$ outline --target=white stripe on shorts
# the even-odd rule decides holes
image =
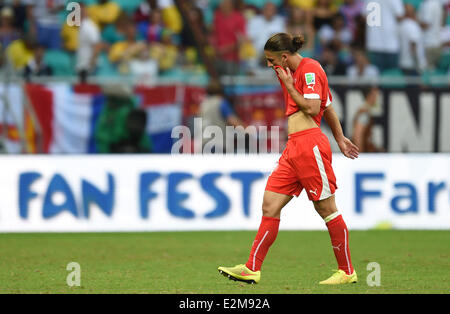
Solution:
[[[327,199],[328,198],[333,195],[332,194],[330,188],[329,183],[325,169],[321,155],[318,146],[316,145],[313,149],[315,157],[320,173],[322,181],[322,191],[319,200]]]

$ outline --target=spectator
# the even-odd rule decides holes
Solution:
[[[136,58],[130,61],[130,71],[131,73],[139,84],[153,84],[156,82],[158,75],[158,64],[156,60],[150,58],[150,53],[149,49],[143,49],[140,53]]]
[[[106,96],[105,105],[100,113],[98,120],[95,127],[95,136],[96,146],[99,153],[142,153],[151,152],[151,141],[145,131],[147,117],[144,111],[136,108],[134,99],[130,90],[121,86],[111,86],[104,91]]]
[[[216,126],[220,128],[223,136],[222,147],[216,146],[212,152],[219,153],[225,152],[227,140],[234,141],[234,139],[226,139],[226,126],[230,125],[235,127],[239,126],[246,127],[233,111],[231,105],[225,97],[219,83],[214,81],[209,84],[207,88],[207,94],[201,103],[199,113],[202,120],[203,131],[210,126]],[[203,138],[203,146],[212,139],[210,138]]]
[[[134,14],[134,21],[137,23],[146,22],[148,21],[150,16],[150,12],[158,8],[157,1],[158,0],[145,0],[141,2],[139,6],[136,10]]]
[[[134,24],[130,23],[126,28],[125,33],[125,41],[118,42],[111,46],[109,53],[109,60],[113,63],[117,65],[118,69],[121,74],[130,74],[129,62],[136,58],[141,54],[143,50],[148,49],[146,45],[143,41],[138,41],[137,38],[136,29]]]
[[[41,45],[37,45],[34,49],[34,55],[32,59],[28,63],[25,67],[24,72],[24,77],[28,82],[32,76],[52,76],[52,70],[44,61],[45,47]]]
[[[250,19],[247,24],[247,32],[248,36],[251,40],[253,45],[257,52],[257,58],[259,59],[263,54],[264,46],[268,38],[274,34],[287,31],[286,30],[284,18],[277,14],[277,8],[272,2],[268,2],[263,6],[262,13],[255,16]]]
[[[61,49],[61,35],[62,25],[59,14],[65,7],[65,0],[55,0],[51,1],[43,0],[25,0],[25,2],[28,6],[28,19],[31,32],[37,36],[38,43],[49,49]]]
[[[13,18],[14,16],[13,23],[14,27],[20,32],[23,33],[25,29],[25,25],[27,21],[27,12],[26,1],[20,0],[11,0],[9,1],[0,1],[0,12],[3,8],[7,7],[11,8],[13,11]]]
[[[446,25],[442,30],[440,35],[440,39],[442,44],[443,54],[446,55],[450,55],[450,25]]]
[[[346,66],[340,59],[335,52],[335,50],[333,46],[332,45],[328,45],[323,48],[320,58],[320,62],[323,68],[327,75],[328,76],[342,76],[346,74]]]
[[[124,33],[126,32],[126,28],[128,24],[132,23],[132,20],[126,12],[122,11],[119,15],[116,20],[113,24],[109,24],[104,27],[101,36],[103,41],[111,45],[117,42],[125,40]],[[138,27],[139,30],[139,24]],[[141,36],[144,37],[146,36]]]
[[[354,32],[352,46],[361,48],[362,49],[366,50],[367,42],[367,28],[369,27],[367,24],[367,17],[364,15],[360,15],[355,18],[356,29]]]
[[[163,72],[174,68],[178,59],[178,48],[173,42],[173,35],[170,30],[164,30],[161,36],[161,43],[155,43],[150,46],[150,54],[151,58],[157,61],[160,72]]]
[[[79,27],[75,25],[71,27],[68,23],[64,23],[62,27],[61,34],[62,44],[62,48],[68,52],[73,53],[77,51],[79,43]]]
[[[315,0],[288,0],[288,5],[292,6],[293,7],[297,7],[302,9],[306,11],[312,11],[312,8],[313,10],[315,4]]]
[[[405,18],[400,25],[400,67],[405,75],[409,75],[412,76],[417,75],[422,72],[426,67],[426,63],[425,50],[423,40],[424,40],[422,31],[419,24],[416,19],[415,9],[412,5],[408,4],[404,7],[406,13]]]
[[[165,26],[174,34],[179,34],[183,28],[183,24],[181,15],[178,10],[173,0],[159,0],[158,3],[162,13],[162,19]]]
[[[130,154],[147,153],[151,153],[152,149],[152,144],[150,138],[146,133],[147,113],[143,109],[137,108],[133,108],[126,117],[125,124],[125,130],[126,136],[118,142],[113,142],[111,145],[111,153],[123,153]]]
[[[379,71],[377,67],[370,63],[364,51],[357,48],[353,50],[353,54],[354,64],[350,66],[347,70],[347,77],[352,80],[357,80],[364,79],[368,80],[372,79],[373,80],[377,80],[379,76]]]
[[[346,27],[348,27],[352,33],[353,37],[357,34],[356,33],[358,26],[357,19],[363,15],[364,7],[364,2],[361,0],[344,0],[344,2],[340,8],[339,12],[344,18]]]
[[[196,44],[191,25],[191,23],[195,23],[199,26],[201,31],[204,36],[208,36],[208,30],[204,22],[203,11],[199,8],[193,5],[190,5],[188,11],[189,23],[185,23],[181,32],[181,44],[185,47],[195,47]]]
[[[236,75],[239,71],[239,62],[240,64],[239,51],[240,43],[246,34],[246,28],[244,16],[234,8],[232,0],[222,0],[214,15],[213,30],[212,34],[217,58],[218,72],[223,75]]]
[[[121,10],[119,6],[116,2],[108,0],[98,0],[98,4],[93,4],[88,6],[88,14],[91,19],[102,29],[105,25],[114,23],[120,15]]]
[[[344,19],[342,15],[338,14],[333,18],[331,26],[327,24],[323,26],[320,30],[318,34],[319,39],[322,45],[325,45],[331,42],[335,45],[338,50],[347,49],[350,45],[353,39],[353,36],[350,28],[346,27]]]
[[[360,107],[355,116],[353,122],[353,133],[352,140],[355,145],[358,146],[360,152],[381,152],[385,150],[378,147],[373,143],[372,138],[373,118],[372,111],[378,104],[378,99],[379,89],[373,86],[364,89],[363,92],[365,103]]]
[[[79,41],[76,56],[76,70],[79,75],[82,82],[86,81],[88,75],[94,73],[97,66],[97,59],[99,55],[104,48],[104,45],[101,40],[101,36],[99,27],[88,15],[87,7],[82,4],[81,7],[81,24],[79,30]]]
[[[190,1],[190,4],[200,9],[202,13],[203,19],[203,21],[206,27],[210,30],[212,24],[214,13],[214,8],[211,0],[192,0],[194,1]]]
[[[335,7],[333,5],[332,0],[317,0],[312,12],[313,20],[313,25],[316,31],[318,31],[323,27],[321,26],[327,25],[331,26],[333,17],[334,17],[337,12]]]
[[[180,37],[182,49],[182,62],[183,72],[189,75],[197,75],[195,74],[205,75],[205,68],[202,63],[202,59],[209,63],[212,50],[209,41],[209,30],[205,23],[203,10],[197,6],[197,2],[186,2],[185,6],[187,13],[183,22],[183,28]]]
[[[0,12],[1,16],[0,17],[0,41],[1,49],[3,50],[7,48],[11,42],[20,38],[20,33],[14,26],[14,11],[9,7],[3,7]]]
[[[147,0],[142,2],[135,12],[134,17],[135,21],[139,23],[148,21],[153,10],[160,10],[161,12],[163,24],[170,29],[172,33],[177,34],[181,32],[183,25],[182,18],[173,0]]]
[[[287,33],[294,34],[302,34],[306,41],[305,47],[302,49],[305,50],[312,51],[314,48],[314,40],[315,34],[314,29],[312,25],[307,17],[307,11],[299,6],[291,6],[288,12],[288,17],[286,29]]]
[[[6,51],[6,54],[13,67],[17,71],[22,71],[29,62],[33,57],[33,52],[35,47],[37,43],[36,38],[31,34],[27,34],[21,38],[16,40],[9,45]]]
[[[160,42],[164,28],[164,26],[162,20],[162,15],[160,10],[156,9],[157,10],[152,10],[149,17],[149,21],[145,35],[145,39],[146,38],[148,42]]]
[[[405,13],[404,6],[402,0],[370,0],[380,8],[380,25],[370,25],[366,26],[366,49],[369,53],[370,60],[381,72],[388,69],[398,68],[398,64],[400,47],[398,34],[399,32],[399,24]]]
[[[435,68],[440,58],[442,49],[441,48],[441,42],[440,37],[441,31],[443,27],[444,21],[444,10],[443,3],[439,0],[423,0],[419,7],[418,15],[419,22],[423,29],[424,41],[426,52],[427,64],[431,69]]]

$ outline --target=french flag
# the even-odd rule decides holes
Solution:
[[[103,109],[107,102],[107,98],[100,87],[95,85],[77,85],[73,86],[65,83],[57,83],[43,85],[29,84],[25,87],[31,106],[38,123],[34,123],[35,136],[31,137],[34,146],[32,152],[37,152],[57,154],[76,154],[97,153],[95,138],[95,128]],[[170,153],[173,141],[171,134],[173,127],[182,124],[183,116],[183,108],[185,88],[177,86],[170,86],[150,87],[143,86],[135,88],[133,97],[137,97],[137,106],[143,109],[147,114],[146,132],[152,141],[152,153]]]
[[[35,127],[36,132],[40,133],[36,141],[36,152],[59,154],[73,154],[96,153],[94,134],[95,136],[95,125],[97,121],[105,102],[105,98],[98,86],[81,85],[71,86],[72,85],[61,83],[42,85],[29,84],[25,87],[32,108],[39,123]]]

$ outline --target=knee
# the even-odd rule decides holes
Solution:
[[[334,201],[334,197],[329,199],[321,201],[315,202],[314,201],[314,206],[318,214],[323,218],[325,218],[334,213],[338,211],[337,210],[336,205]]]
[[[264,216],[274,218],[279,218],[280,214],[278,208],[267,202],[264,202],[262,208],[263,217]]]
[[[329,216],[338,211],[332,208],[319,208],[321,209],[316,208],[317,213],[321,216],[322,219],[324,219]]]

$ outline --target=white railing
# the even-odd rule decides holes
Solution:
[[[332,76],[328,77],[329,85],[344,85],[351,86],[374,85],[392,85],[396,86],[417,85],[429,85],[443,87],[450,87],[450,75],[430,75],[425,78],[420,76],[404,76],[400,77],[382,76],[378,78],[369,79],[365,78],[351,79],[345,76]],[[93,76],[88,78],[88,82],[99,85],[112,84],[145,85],[156,86],[173,85],[182,84],[186,85],[205,86],[205,81],[203,76],[191,76],[188,80],[162,76],[143,82],[139,78],[130,76],[113,76],[109,77],[101,76]],[[221,76],[221,83],[226,86],[234,86],[238,85],[247,86],[256,86],[279,85],[278,81],[273,75],[262,75],[258,76]],[[73,84],[80,82],[78,76],[40,76],[38,77],[31,77],[31,82],[44,84],[48,83],[63,82]],[[20,76],[15,75],[7,79],[8,82],[22,83],[26,81]],[[0,75],[0,83],[4,83],[6,79]]]

